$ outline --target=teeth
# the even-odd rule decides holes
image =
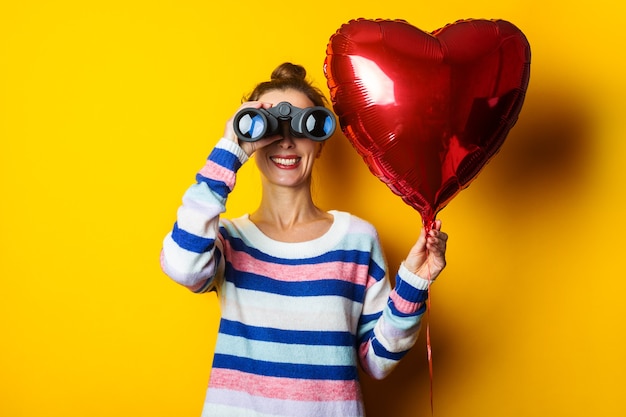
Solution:
[[[300,158],[283,158],[273,157],[272,160],[277,163],[283,165],[293,165],[297,163],[299,159]]]

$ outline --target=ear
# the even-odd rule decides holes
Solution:
[[[321,142],[319,142],[318,149],[316,154],[316,158],[319,158],[321,155],[323,147],[324,147],[325,141]]]

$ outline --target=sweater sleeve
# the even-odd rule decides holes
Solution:
[[[397,272],[395,288],[391,288],[387,275],[381,279],[369,278],[372,282],[368,287],[364,309],[364,314],[360,320],[359,337],[359,356],[363,368],[372,378],[381,379],[387,376],[414,345],[418,338],[422,317],[426,310],[426,303],[430,282],[412,273],[402,264]],[[376,277],[374,273],[369,277]]]
[[[182,199],[182,203],[177,212],[177,218],[172,230],[164,238],[160,260],[162,269],[170,278],[196,292],[204,292],[213,289],[215,278],[220,266],[221,256],[221,244],[218,237],[219,225],[219,216],[224,212],[227,198],[235,186],[236,172],[248,158],[247,154],[235,143],[226,139],[221,139],[210,154],[204,166],[196,176],[196,183],[187,190]]]

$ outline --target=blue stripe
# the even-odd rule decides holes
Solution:
[[[209,178],[205,177],[199,173],[196,176],[196,181],[199,183],[206,183],[211,191],[215,193],[223,199],[227,197],[231,190],[227,184],[222,181],[216,180]]]
[[[359,337],[359,346],[368,341],[374,337],[374,328],[369,329],[369,330]]]
[[[178,227],[177,221],[174,225],[172,233],[172,238],[176,244],[182,248],[195,253],[204,253],[213,248],[215,240],[214,239],[201,237],[188,232]]]
[[[426,308],[426,303],[423,303],[415,312],[411,313],[404,313],[398,310],[393,302],[389,301],[391,302],[388,302],[388,306],[392,314],[393,315],[399,317],[412,317],[420,315],[424,313]]]
[[[221,319],[219,333],[237,336],[252,340],[289,344],[320,345],[329,346],[354,346],[354,338],[352,334],[348,332],[332,331],[314,331],[292,330],[286,330],[253,326],[247,325],[240,322],[223,319]]]
[[[338,381],[353,380],[357,379],[357,370],[355,366],[344,366],[334,365],[330,366],[301,364],[293,363],[281,363],[255,360],[231,355],[227,355],[216,353],[213,360],[213,367],[218,368],[235,370],[257,375],[273,377],[292,378],[315,380],[334,380]]]
[[[375,259],[371,259],[369,263],[369,274],[378,282],[382,280],[386,276],[386,272],[384,268],[380,267],[374,260]]]
[[[363,314],[360,316],[359,323],[359,327],[366,325],[370,323],[378,320],[382,314],[382,310],[372,314]]]
[[[283,265],[306,265],[317,264],[327,262],[341,262],[352,263],[360,265],[368,265],[370,269],[374,270],[377,277],[381,275],[384,277],[384,270],[378,266],[375,262],[371,261],[369,252],[356,250],[340,250],[330,251],[320,256],[308,258],[289,259],[274,257],[247,245],[239,238],[230,236],[229,240],[234,250],[244,252],[249,254],[254,258],[266,262]],[[223,232],[227,232],[224,228]],[[227,235],[227,233],[222,234]]]
[[[428,289],[421,290],[413,286],[408,282],[402,279],[399,274],[396,277],[396,291],[403,299],[408,300],[412,302],[423,302],[427,300],[428,296]],[[400,284],[404,283],[404,285]]]
[[[211,161],[225,168],[235,172],[242,166],[241,162],[236,155],[224,149],[216,147],[211,152],[208,158]]]
[[[337,296],[343,297],[355,302],[363,302],[366,286],[331,278],[312,281],[296,282],[288,282],[277,280],[257,274],[235,270],[230,263],[227,262],[225,272],[226,280],[234,284],[237,288],[287,296],[296,297]]]
[[[374,328],[377,322],[382,315],[382,311],[373,314],[365,315],[361,315],[358,326],[359,332],[359,344],[361,344],[373,337]]]
[[[376,356],[392,360],[397,361],[401,360],[406,354],[409,351],[407,350],[395,353],[393,352],[389,352],[375,337],[371,343]]]

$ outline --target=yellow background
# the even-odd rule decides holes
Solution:
[[[211,295],[197,296],[174,284],[159,270],[158,257],[162,239],[171,226],[182,195],[243,96],[278,64],[288,59],[306,66],[313,81],[326,90],[322,66],[328,39],[342,24],[356,17],[404,19],[427,32],[463,18],[502,18],[515,23],[527,36],[532,46],[532,72],[527,98],[519,120],[501,150],[468,189],[459,194],[439,215],[450,237],[447,270],[433,289],[431,321],[434,355],[434,407],[436,416],[624,416],[625,353],[624,182],[624,98],[626,94],[623,22],[625,15],[613,1],[601,0],[582,6],[566,1],[436,1],[358,0],[304,2],[204,1],[1,1],[0,21],[0,417],[198,416],[202,406],[216,330],[217,303]],[[376,224],[394,270],[417,234],[421,218],[372,176],[342,135],[329,142],[315,177],[315,193],[321,206],[350,211]],[[384,382],[364,381],[367,409],[370,417],[428,416],[430,388],[423,336],[398,370]],[[236,216],[255,207],[259,196],[254,163],[243,167],[227,213]]]

